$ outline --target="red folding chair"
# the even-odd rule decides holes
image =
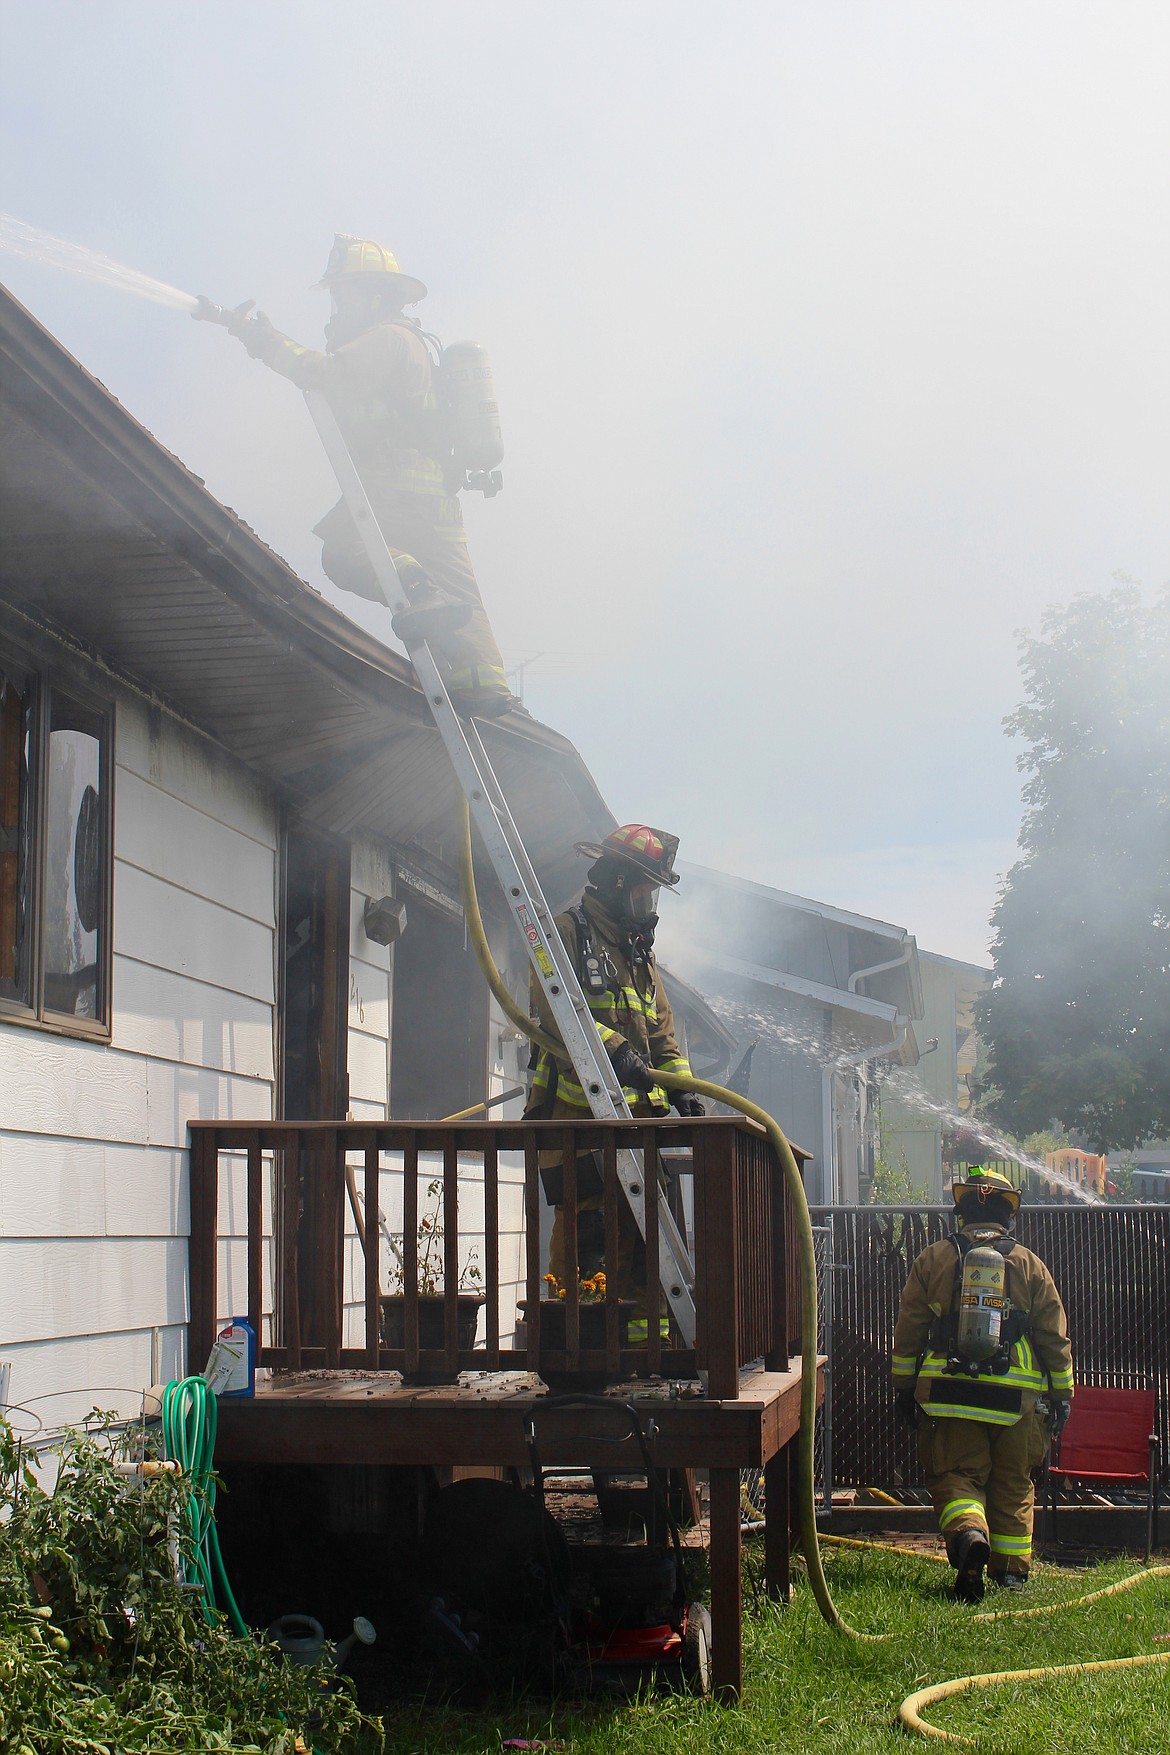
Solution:
[[[1147,1561],[1156,1545],[1159,1486],[1160,1442],[1156,1427],[1156,1394],[1154,1390],[1078,1386],[1066,1426],[1054,1445],[1047,1486],[1050,1527],[1055,1540],[1057,1489],[1060,1485],[1147,1487]]]

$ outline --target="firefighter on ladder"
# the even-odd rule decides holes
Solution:
[[[404,309],[427,295],[424,283],[402,273],[392,252],[374,242],[337,234],[321,283],[333,300],[324,353],[308,349],[277,330],[261,312],[251,316],[252,301],[226,312],[202,298],[194,316],[221,323],[242,342],[248,353],[305,390],[321,390],[332,408],[404,585],[425,625],[419,631],[451,666],[446,684],[459,712],[490,717],[515,706],[470,560],[457,485],[444,461],[434,362],[421,326]],[[339,588],[380,603],[383,599],[353,519],[343,499],[314,528],[322,543],[322,569]]]
[[[632,1113],[643,1118],[667,1114],[672,1104],[683,1116],[701,1116],[705,1110],[699,1098],[681,1091],[670,1097],[654,1078],[655,1069],[689,1075],[690,1065],[678,1045],[672,1013],[653,954],[658,888],[676,886],[680,878],[673,868],[678,839],[639,823],[615,828],[600,844],[578,844],[576,852],[592,859],[586,888],[578,903],[557,917],[556,923]],[[577,1271],[580,1280],[592,1278],[605,1262],[605,1223],[599,1152],[577,1153]],[[589,1103],[569,1060],[538,1052],[526,1117],[581,1122],[591,1119]],[[619,1196],[619,1257],[616,1267],[619,1295],[644,1303],[645,1277],[644,1243],[626,1201]],[[561,1149],[542,1151],[539,1166],[545,1194],[556,1208],[550,1244],[549,1273],[561,1287],[567,1283]],[[534,974],[531,979],[531,1010],[546,1034],[559,1035],[543,990]]]
[[[973,1169],[951,1188],[959,1226],[952,1235],[926,1247],[913,1263],[903,1293],[891,1351],[898,1414],[918,1426],[921,1457],[960,1602],[978,1602],[984,1595],[984,1567],[993,1583],[1012,1591],[1024,1588],[1031,1562],[1034,1500],[1033,1472],[1045,1459],[1051,1438],[1065,1425],[1073,1392],[1073,1364],[1062,1299],[1044,1262],[1010,1236],[1020,1196],[1007,1177],[988,1169]]]

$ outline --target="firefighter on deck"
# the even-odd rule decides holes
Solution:
[[[1023,1588],[1031,1563],[1034,1493],[1032,1475],[1068,1416],[1073,1388],[1073,1366],[1065,1313],[1056,1285],[1042,1261],[1010,1236],[1020,1196],[1007,1178],[991,1170],[973,1169],[952,1190],[958,1221],[956,1233],[927,1247],[913,1263],[902,1296],[891,1352],[897,1407],[902,1418],[918,1424],[921,1457],[960,1601],[977,1602],[984,1596],[984,1567],[992,1582],[1014,1591]]]
[[[491,716],[517,705],[507,686],[502,659],[485,612],[469,556],[456,479],[444,458],[434,361],[420,325],[404,309],[427,295],[424,283],[402,273],[392,252],[374,243],[338,233],[321,284],[332,296],[332,317],[326,327],[326,352],[312,351],[276,330],[261,312],[251,317],[251,301],[227,313],[203,299],[194,315],[223,323],[253,356],[303,389],[320,389],[330,404],[407,590],[419,611],[431,613],[426,635],[451,666],[446,685],[459,712]],[[322,567],[330,579],[343,590],[381,603],[382,597],[353,520],[343,499],[314,527],[322,542]]]
[[[670,1097],[654,1080],[654,1069],[689,1075],[691,1069],[676,1040],[673,1016],[652,952],[658,889],[679,883],[673,865],[678,839],[638,823],[616,828],[601,844],[579,844],[575,851],[592,859],[586,889],[578,904],[556,917],[557,928],[577,971],[586,998],[633,1115],[647,1117],[667,1114],[672,1103],[681,1115],[698,1116],[705,1112],[698,1098],[680,1091]],[[577,1269],[580,1279],[592,1277],[605,1261],[605,1229],[599,1153],[583,1152],[577,1158]],[[571,1064],[542,1050],[538,1056],[525,1117],[588,1121],[592,1112]],[[619,1296],[637,1298],[645,1286],[644,1244],[625,1199],[619,1201],[619,1259],[616,1265]],[[566,1282],[561,1151],[551,1149],[540,1154],[541,1183],[555,1209],[548,1270],[563,1286]],[[531,1009],[545,1033],[559,1035],[536,975],[531,976]]]

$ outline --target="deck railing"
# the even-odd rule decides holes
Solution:
[[[399,1370],[414,1378],[453,1376],[461,1370],[529,1369],[563,1380],[657,1374],[685,1380],[705,1371],[710,1397],[734,1399],[742,1367],[756,1360],[781,1371],[799,1348],[799,1274],[784,1174],[763,1132],[746,1120],[711,1118],[649,1122],[301,1123],[190,1123],[190,1360],[201,1369],[222,1319],[246,1313],[258,1338],[257,1363],[272,1370]],[[686,1348],[671,1324],[635,1323],[611,1272],[601,1310],[582,1297],[572,1274],[559,1302],[544,1295],[548,1216],[539,1171],[539,1154],[561,1153],[566,1260],[576,1259],[576,1182],[582,1153],[597,1154],[607,1261],[617,1261],[621,1192],[615,1171],[619,1146],[639,1153],[648,1187],[659,1177],[692,1246],[696,1267],[697,1347]],[[646,1309],[662,1308],[655,1203],[648,1201]],[[395,1325],[385,1320],[392,1283],[399,1288]],[[474,1346],[468,1324],[468,1294],[478,1297]],[[434,1302],[419,1295],[430,1278],[441,1285]],[[517,1344],[517,1307],[526,1310],[524,1338]]]

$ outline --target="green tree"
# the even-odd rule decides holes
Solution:
[[[1021,662],[1027,698],[1005,725],[1026,742],[1017,764],[1027,776],[1020,862],[1011,869],[993,915],[995,979],[980,1009],[980,1026],[990,1046],[989,1084],[997,1088],[996,1113],[1000,1122],[1022,1136],[1056,1121],[1088,1138],[1097,1150],[1130,1146],[1170,1130],[1170,593],[1148,606],[1128,581],[1104,595],[1080,597],[1045,616],[1041,638],[1023,637]]]

